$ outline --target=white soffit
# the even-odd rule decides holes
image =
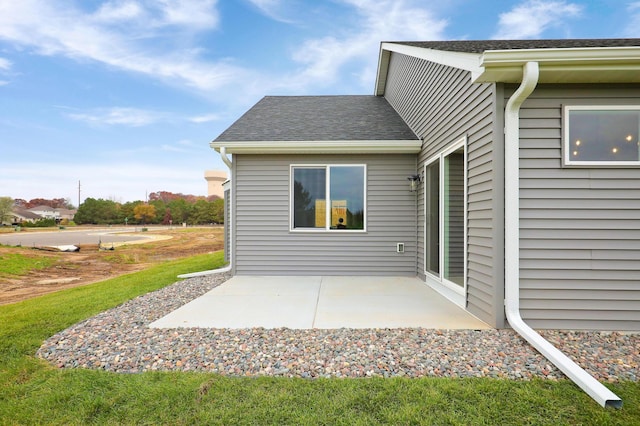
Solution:
[[[481,58],[482,73],[474,78],[473,82],[496,82],[519,83],[522,77],[522,66],[527,62],[538,62],[540,70],[540,83],[617,83],[640,82],[640,47],[604,47],[598,48],[521,49],[485,51]]]
[[[423,142],[417,138],[416,140],[353,140],[319,141],[253,141],[211,142],[210,146],[218,152],[223,146],[228,154],[336,154],[359,153],[389,153],[394,154],[419,153]]]

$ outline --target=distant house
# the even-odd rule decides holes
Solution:
[[[59,220],[59,213],[53,208],[49,206],[44,205],[40,205],[27,210],[38,215],[42,218],[47,219],[54,219]]]
[[[29,210],[19,207],[14,207],[10,215],[10,219],[2,223],[5,225],[19,225],[25,223],[32,223],[38,220],[42,219],[42,217],[35,213],[29,211]]]
[[[57,222],[64,220],[73,220],[75,214],[77,210],[68,209],[60,208],[54,208],[49,206],[42,205],[28,209],[28,211],[35,214],[39,216],[40,219],[53,219]]]
[[[416,275],[455,303],[496,328],[505,327],[505,287],[516,280],[522,316],[532,327],[640,331],[640,39],[602,40],[451,41],[382,43],[374,96],[335,96],[265,97],[211,143],[232,170],[225,197],[228,208],[226,250],[235,275]]]
[[[73,220],[77,211],[78,210],[74,209],[56,208],[55,211],[57,212],[59,220],[60,221],[66,220],[71,221]]]

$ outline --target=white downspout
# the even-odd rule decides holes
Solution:
[[[537,84],[539,75],[538,62],[527,62],[523,68],[523,78],[520,86],[508,101],[505,110],[505,307],[507,320],[514,330],[519,334],[574,382],[603,407],[609,407],[621,408],[623,401],[524,322],[520,314],[519,297],[519,199],[519,111],[523,102],[533,91]]]
[[[229,265],[225,267],[213,270],[209,270],[192,273],[181,274],[176,277],[183,279],[209,275],[228,272],[232,270],[232,250],[229,246]],[[227,156],[225,147],[221,147],[219,151],[220,156],[224,163],[228,166],[230,179],[232,174],[232,163],[231,159]],[[232,195],[230,192],[229,207],[229,216],[230,220],[229,227],[230,234],[232,229],[231,224],[232,212],[231,207]],[[232,241],[232,234],[229,237],[230,246]]]
[[[226,148],[224,147],[220,147],[219,152],[220,155],[222,160],[227,166],[230,170],[230,174],[231,173],[232,167],[232,162],[231,160],[226,153]]]
[[[233,183],[234,178],[233,173],[233,167],[232,161],[228,156],[226,152],[226,148],[223,146],[219,148],[219,153],[222,160],[227,166],[229,169],[229,206],[228,204],[229,214],[228,213],[229,221],[228,227],[229,237],[229,245],[228,249],[229,267],[233,271],[234,252],[233,247],[234,236],[233,231],[233,202],[234,198],[233,187]],[[226,222],[224,226],[227,226]]]

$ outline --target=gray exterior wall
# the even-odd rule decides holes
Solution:
[[[535,328],[601,329],[606,330],[640,330],[640,168],[562,167],[562,106],[592,104],[601,105],[640,104],[640,86],[588,85],[565,85],[561,86],[540,86],[523,105],[521,112],[520,169],[520,245],[521,303],[523,318]],[[506,99],[516,88],[510,87],[505,90]]]
[[[234,155],[233,191],[234,199],[232,226],[234,230],[234,274],[245,275],[397,275],[416,276],[416,193],[410,192],[407,177],[416,171],[416,154],[395,155]],[[290,232],[290,168],[291,164],[367,164],[367,233],[343,232]],[[405,243],[405,253],[396,253],[397,242]]]
[[[424,142],[419,158],[418,171],[422,172],[425,161],[466,135],[468,139],[467,154],[468,191],[467,200],[467,309],[479,318],[496,327],[504,327],[504,249],[503,180],[504,158],[502,124],[502,95],[499,87],[489,84],[472,84],[468,72],[400,54],[392,53],[388,72],[385,98]],[[423,188],[419,190],[418,212],[418,273],[424,277],[424,209]]]

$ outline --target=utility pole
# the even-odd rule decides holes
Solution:
[[[81,191],[81,184],[79,179],[78,184],[78,208],[80,207]]]

